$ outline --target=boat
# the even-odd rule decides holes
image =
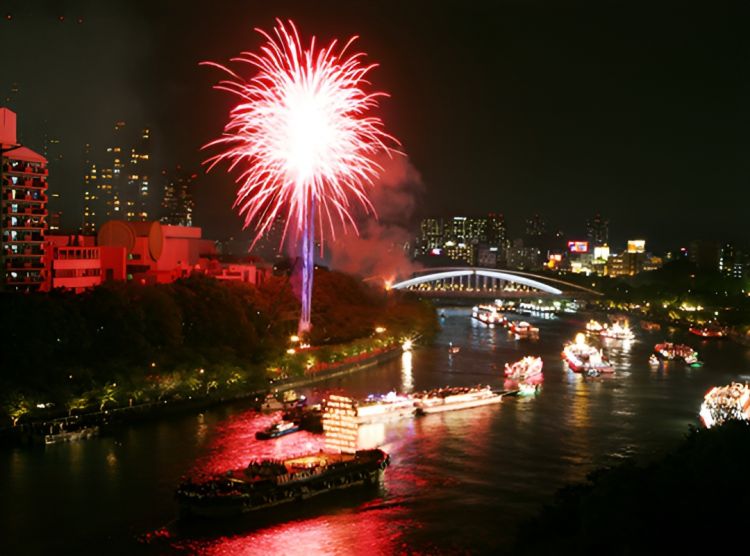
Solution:
[[[649,358],[649,364],[652,366],[657,366],[661,365],[661,361],[659,359],[656,355],[652,353]]]
[[[261,431],[257,431],[255,434],[256,439],[265,440],[276,438],[297,432],[301,430],[299,424],[288,421],[280,421]]]
[[[585,337],[583,333],[578,333],[574,341],[565,345],[563,350],[562,355],[568,366],[574,372],[595,375],[603,373],[614,373],[614,368],[604,356],[601,350],[586,343]]]
[[[511,323],[510,322],[509,331],[515,335],[516,339],[527,339],[531,338],[534,339],[538,338],[539,332],[539,328],[533,326],[529,323],[525,321],[515,321]]]
[[[449,344],[448,350],[449,354],[455,354],[460,352],[460,347],[458,346],[454,346],[451,341]]]
[[[416,414],[421,415],[476,407],[501,402],[503,395],[494,391],[488,386],[479,386],[475,387],[444,387],[412,395],[415,400]]]
[[[278,400],[274,395],[269,393],[264,400],[261,405],[261,411],[267,412],[271,412],[283,410],[285,407],[284,403]]]
[[[592,319],[585,325],[586,332],[591,334],[598,335],[601,333],[604,327],[599,321]]]
[[[623,321],[622,326],[619,322],[615,322],[612,326],[604,326],[600,333],[601,337],[616,340],[632,340],[636,337],[629,326],[628,321]]]
[[[654,350],[655,355],[660,358],[666,360],[682,360],[687,364],[693,367],[699,367],[704,365],[698,358],[698,354],[692,347],[682,344],[676,344],[669,342],[664,342],[655,345]]]
[[[480,305],[474,306],[472,310],[472,317],[486,324],[491,325],[497,324],[502,325],[505,321],[505,317],[497,305],[484,304]]]
[[[35,433],[32,435],[34,442],[46,445],[67,442],[73,442],[90,438],[99,435],[100,430],[99,426],[82,426],[69,429],[66,429],[58,425],[50,426],[49,429],[39,434]]]
[[[506,363],[504,373],[506,377],[514,380],[525,381],[535,378],[540,378],[542,374],[543,360],[539,357],[527,356],[510,365]]]
[[[353,453],[331,453],[319,452],[286,459],[253,461],[244,468],[229,470],[223,473],[196,480],[189,478],[181,482],[175,495],[180,508],[181,517],[221,518],[257,511],[288,503],[307,499],[322,494],[351,487],[378,484],[391,458],[380,449],[358,450]]]
[[[356,413],[356,418],[357,424],[367,424],[391,421],[412,416],[415,411],[415,401],[411,396],[405,395],[400,395],[392,391],[384,395],[370,395],[365,400],[354,405]]]
[[[657,331],[661,329],[661,325],[658,323],[647,321],[641,321],[640,325],[643,330],[650,331]]]
[[[520,383],[518,393],[519,396],[531,396],[535,395],[539,392],[541,388],[541,384],[537,383],[532,384],[530,383]]]
[[[723,338],[728,336],[728,328],[713,324],[709,324],[702,326],[692,326],[689,328],[689,332],[697,336],[704,338]]]
[[[739,420],[750,421],[750,388],[747,384],[733,382],[726,386],[712,388],[705,396],[699,414],[705,426],[709,428],[715,425],[720,425],[729,420]]]

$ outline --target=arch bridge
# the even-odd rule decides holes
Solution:
[[[569,282],[539,274],[510,270],[470,267],[446,267],[426,269],[416,272],[411,278],[392,284],[390,289],[408,290],[417,292],[423,295],[435,297],[515,297],[522,298],[532,295],[536,297],[558,296],[569,297],[585,297],[603,295],[593,289]]]

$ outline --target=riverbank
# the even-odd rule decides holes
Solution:
[[[208,409],[223,404],[247,400],[260,405],[268,394],[276,394],[324,381],[328,379],[353,373],[368,369],[395,358],[403,352],[400,345],[394,344],[369,354],[362,354],[345,359],[337,363],[328,364],[325,369],[305,374],[301,377],[293,377],[275,382],[267,388],[235,392],[214,392],[201,396],[193,396],[183,399],[173,399],[139,404],[51,419],[31,420],[15,427],[0,429],[0,440],[33,444],[44,443],[44,435],[54,435],[89,428],[98,427],[103,430],[110,427]]]

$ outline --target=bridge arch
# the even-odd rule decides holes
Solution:
[[[476,285],[480,279],[512,283],[524,286],[555,296],[564,294],[564,290],[554,286],[564,287],[566,291],[577,291],[601,296],[601,293],[586,287],[551,277],[542,277],[526,272],[485,268],[463,267],[445,267],[429,269],[418,272],[416,276],[391,285],[391,289],[406,289],[423,284],[445,280],[466,279],[469,283],[472,279]]]

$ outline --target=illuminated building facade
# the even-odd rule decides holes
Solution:
[[[90,144],[86,144],[86,172],[84,178],[84,192],[83,229],[85,233],[94,233],[101,224],[114,218],[136,221],[146,221],[151,215],[150,181],[151,167],[150,129],[131,130],[123,121],[115,123],[111,144],[100,151]]]
[[[185,171],[179,164],[173,172],[162,170],[163,188],[163,195],[161,203],[161,216],[160,221],[165,224],[184,226],[192,226],[193,222],[194,201],[192,195],[192,189],[198,174]]]
[[[0,108],[0,178],[2,201],[2,212],[0,216],[2,239],[2,258],[0,262],[0,285],[5,289],[32,291],[39,289],[44,280],[45,234],[47,230],[47,179],[48,175],[47,160],[41,155],[17,143],[16,126],[16,114],[7,108]]]

